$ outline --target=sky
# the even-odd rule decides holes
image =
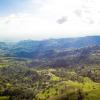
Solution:
[[[11,41],[27,39],[39,40],[53,38],[78,37],[96,35],[100,35],[100,0],[0,0],[0,40],[13,40]]]

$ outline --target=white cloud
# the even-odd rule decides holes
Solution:
[[[69,37],[89,35],[93,35],[97,34],[100,35],[100,27],[99,29],[100,21],[100,6],[99,8],[100,1],[98,0],[76,0],[35,0],[35,2],[32,1],[34,0],[30,0],[33,2],[28,3],[29,7],[28,6],[27,10],[25,9],[24,13],[20,12],[16,14],[10,14],[9,16],[1,17],[0,18],[0,36],[1,38],[18,39],[30,39],[28,38],[35,39],[54,38],[63,37]],[[57,21],[58,20],[62,18],[64,17],[62,16],[67,16],[67,21],[66,21],[62,24],[58,24]],[[39,10],[34,14],[34,7],[31,6],[34,5],[35,3],[35,9]],[[31,13],[27,12],[28,9],[30,11],[31,8]],[[39,9],[37,8],[40,7]],[[26,11],[26,14],[25,12]]]

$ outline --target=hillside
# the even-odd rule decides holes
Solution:
[[[72,38],[54,39],[40,41],[26,40],[15,43],[8,43],[0,42],[0,56],[3,57],[14,57],[21,58],[32,59],[31,64],[30,62],[29,66],[43,66],[62,67],[71,66],[79,64],[83,65],[85,64],[100,63],[99,61],[100,47],[100,36],[87,36],[89,37]]]
[[[100,98],[100,36],[93,36],[89,37],[76,38],[58,39],[54,39],[39,41],[28,40],[22,41],[16,43],[12,43],[0,42],[0,100],[99,100]]]

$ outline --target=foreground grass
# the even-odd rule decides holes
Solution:
[[[9,100],[9,96],[0,96],[0,100]]]

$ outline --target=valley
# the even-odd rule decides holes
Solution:
[[[9,43],[0,42],[0,100],[99,100],[100,98],[100,36],[90,36],[92,37],[87,37],[71,39],[59,39],[40,41],[31,41],[29,40],[11,44]]]

